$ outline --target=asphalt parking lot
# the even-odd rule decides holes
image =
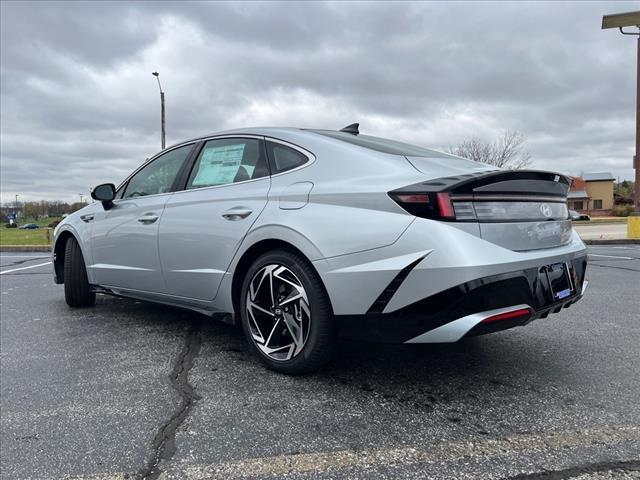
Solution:
[[[3,479],[238,478],[510,478],[522,479],[599,478],[640,478],[640,246],[591,246],[587,297],[571,308],[525,327],[449,345],[402,346],[342,343],[339,359],[319,375],[292,378],[269,372],[249,356],[239,330],[194,313],[102,295],[94,308],[71,310],[65,305],[62,286],[54,285],[45,253],[1,254],[0,389],[0,474]]]

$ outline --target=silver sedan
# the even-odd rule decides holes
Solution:
[[[117,187],[110,183],[97,185],[91,193],[96,202],[67,217],[56,228],[53,249],[55,282],[64,284],[66,301],[72,308],[94,305],[96,293],[113,294],[191,309],[206,315],[225,314],[228,321],[241,323],[252,350],[268,367],[291,375],[315,370],[333,358],[338,337],[409,343],[451,342],[520,325],[569,307],[584,295],[587,250],[572,228],[565,200],[570,181],[559,173],[535,171],[506,171],[422,147],[360,134],[356,123],[340,131],[287,128],[257,128],[228,131],[195,138],[170,147],[148,160]]]

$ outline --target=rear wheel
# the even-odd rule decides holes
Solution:
[[[289,374],[301,374],[316,370],[331,360],[335,354],[336,346],[336,339],[333,315],[329,300],[319,276],[305,258],[295,253],[287,251],[276,251],[259,257],[248,270],[242,285],[240,307],[243,330],[252,350],[270,368],[279,372]]]
[[[64,281],[65,299],[67,304],[72,307],[92,306],[95,303],[96,295],[92,292],[88,281],[85,263],[78,243],[75,238],[70,237],[65,246],[64,269]]]

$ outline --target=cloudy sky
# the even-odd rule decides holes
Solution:
[[[384,136],[441,149],[475,135],[490,140],[507,128],[524,133],[535,167],[575,174],[584,171],[609,171],[623,179],[632,179],[631,160],[634,148],[635,38],[600,30],[601,15],[638,9],[638,2],[458,3],[237,3],[105,2],[39,3],[1,2],[1,139],[0,165],[2,201],[42,199],[74,201],[92,185],[107,181],[118,183],[145,158],[159,151],[159,93],[152,71],[159,70],[167,100],[167,144],[221,129],[248,126],[286,126],[338,128],[358,120],[364,133]]]

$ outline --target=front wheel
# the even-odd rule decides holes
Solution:
[[[277,251],[261,255],[249,269],[242,284],[240,307],[243,330],[251,348],[268,367],[279,372],[289,374],[301,374],[316,370],[331,360],[335,354],[336,346],[335,329],[331,305],[320,278],[313,268],[304,257],[290,251]]]
[[[91,291],[87,276],[86,267],[80,247],[76,239],[70,236],[65,246],[64,269],[64,283],[65,299],[67,304],[72,307],[78,307],[94,305],[96,298],[95,293]]]

